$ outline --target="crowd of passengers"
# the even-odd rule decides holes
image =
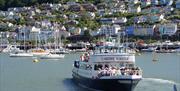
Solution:
[[[114,66],[110,67],[106,65],[104,66],[106,67],[98,66],[100,65],[95,65],[95,70],[99,71],[98,72],[98,76],[97,74],[98,77],[107,76],[111,76],[126,75],[140,75],[140,71],[139,67],[116,67]]]

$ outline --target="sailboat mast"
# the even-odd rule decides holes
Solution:
[[[24,32],[24,36],[23,34],[24,40],[24,51],[26,49],[25,46],[25,30]]]

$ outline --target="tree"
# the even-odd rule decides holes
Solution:
[[[4,0],[0,0],[0,9],[3,9],[5,5],[5,1]]]
[[[83,37],[88,39],[85,39],[91,41],[92,40],[92,36],[90,35],[90,31],[89,30],[85,30],[84,32],[84,36],[86,37]]]
[[[85,30],[84,32],[84,36],[86,36],[90,37],[91,36],[89,30]]]
[[[0,0],[0,10],[4,10],[7,9],[11,7],[18,7],[27,6],[31,6],[35,4],[36,4],[40,3],[38,4],[46,3],[58,3],[61,1],[59,0]],[[69,0],[65,0],[67,1]]]
[[[10,4],[14,7],[21,7],[25,5],[21,2],[23,1],[17,0],[12,0],[14,1]]]

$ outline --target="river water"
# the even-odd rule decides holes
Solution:
[[[73,82],[71,74],[72,74],[72,65],[74,60],[79,58],[79,54],[67,54],[64,59],[54,60],[41,60],[41,58],[39,63],[33,63],[32,60],[36,58],[31,57],[27,58],[19,58],[9,57],[9,55],[1,53],[0,56],[0,91],[87,91],[87,89],[80,87]],[[173,88],[174,83],[177,87],[177,91],[180,91],[180,55],[174,53],[170,54],[157,54],[158,61],[153,63],[152,58],[152,54],[150,53],[145,53],[139,56],[136,56],[136,64],[139,66],[143,69],[143,80],[141,80],[137,86],[136,85],[135,91],[174,91]]]

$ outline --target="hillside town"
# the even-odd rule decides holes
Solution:
[[[80,42],[87,41],[96,42],[104,36],[116,36],[121,33],[122,33],[135,40],[132,41],[137,41],[139,38],[144,40],[149,39],[159,40],[161,38],[170,40],[175,41],[180,41],[180,10],[180,0],[105,0],[104,2],[100,2],[95,4],[88,2],[79,3],[72,0],[65,3],[59,3],[55,4],[47,3],[37,5],[22,7],[16,7],[8,8],[7,11],[0,11],[0,27],[1,43],[6,44],[10,42],[26,40],[31,42],[35,40],[37,35],[39,36],[39,40],[48,42],[52,40],[55,36],[59,38],[63,43]]]
[[[0,0],[0,91],[180,91],[180,0]]]

